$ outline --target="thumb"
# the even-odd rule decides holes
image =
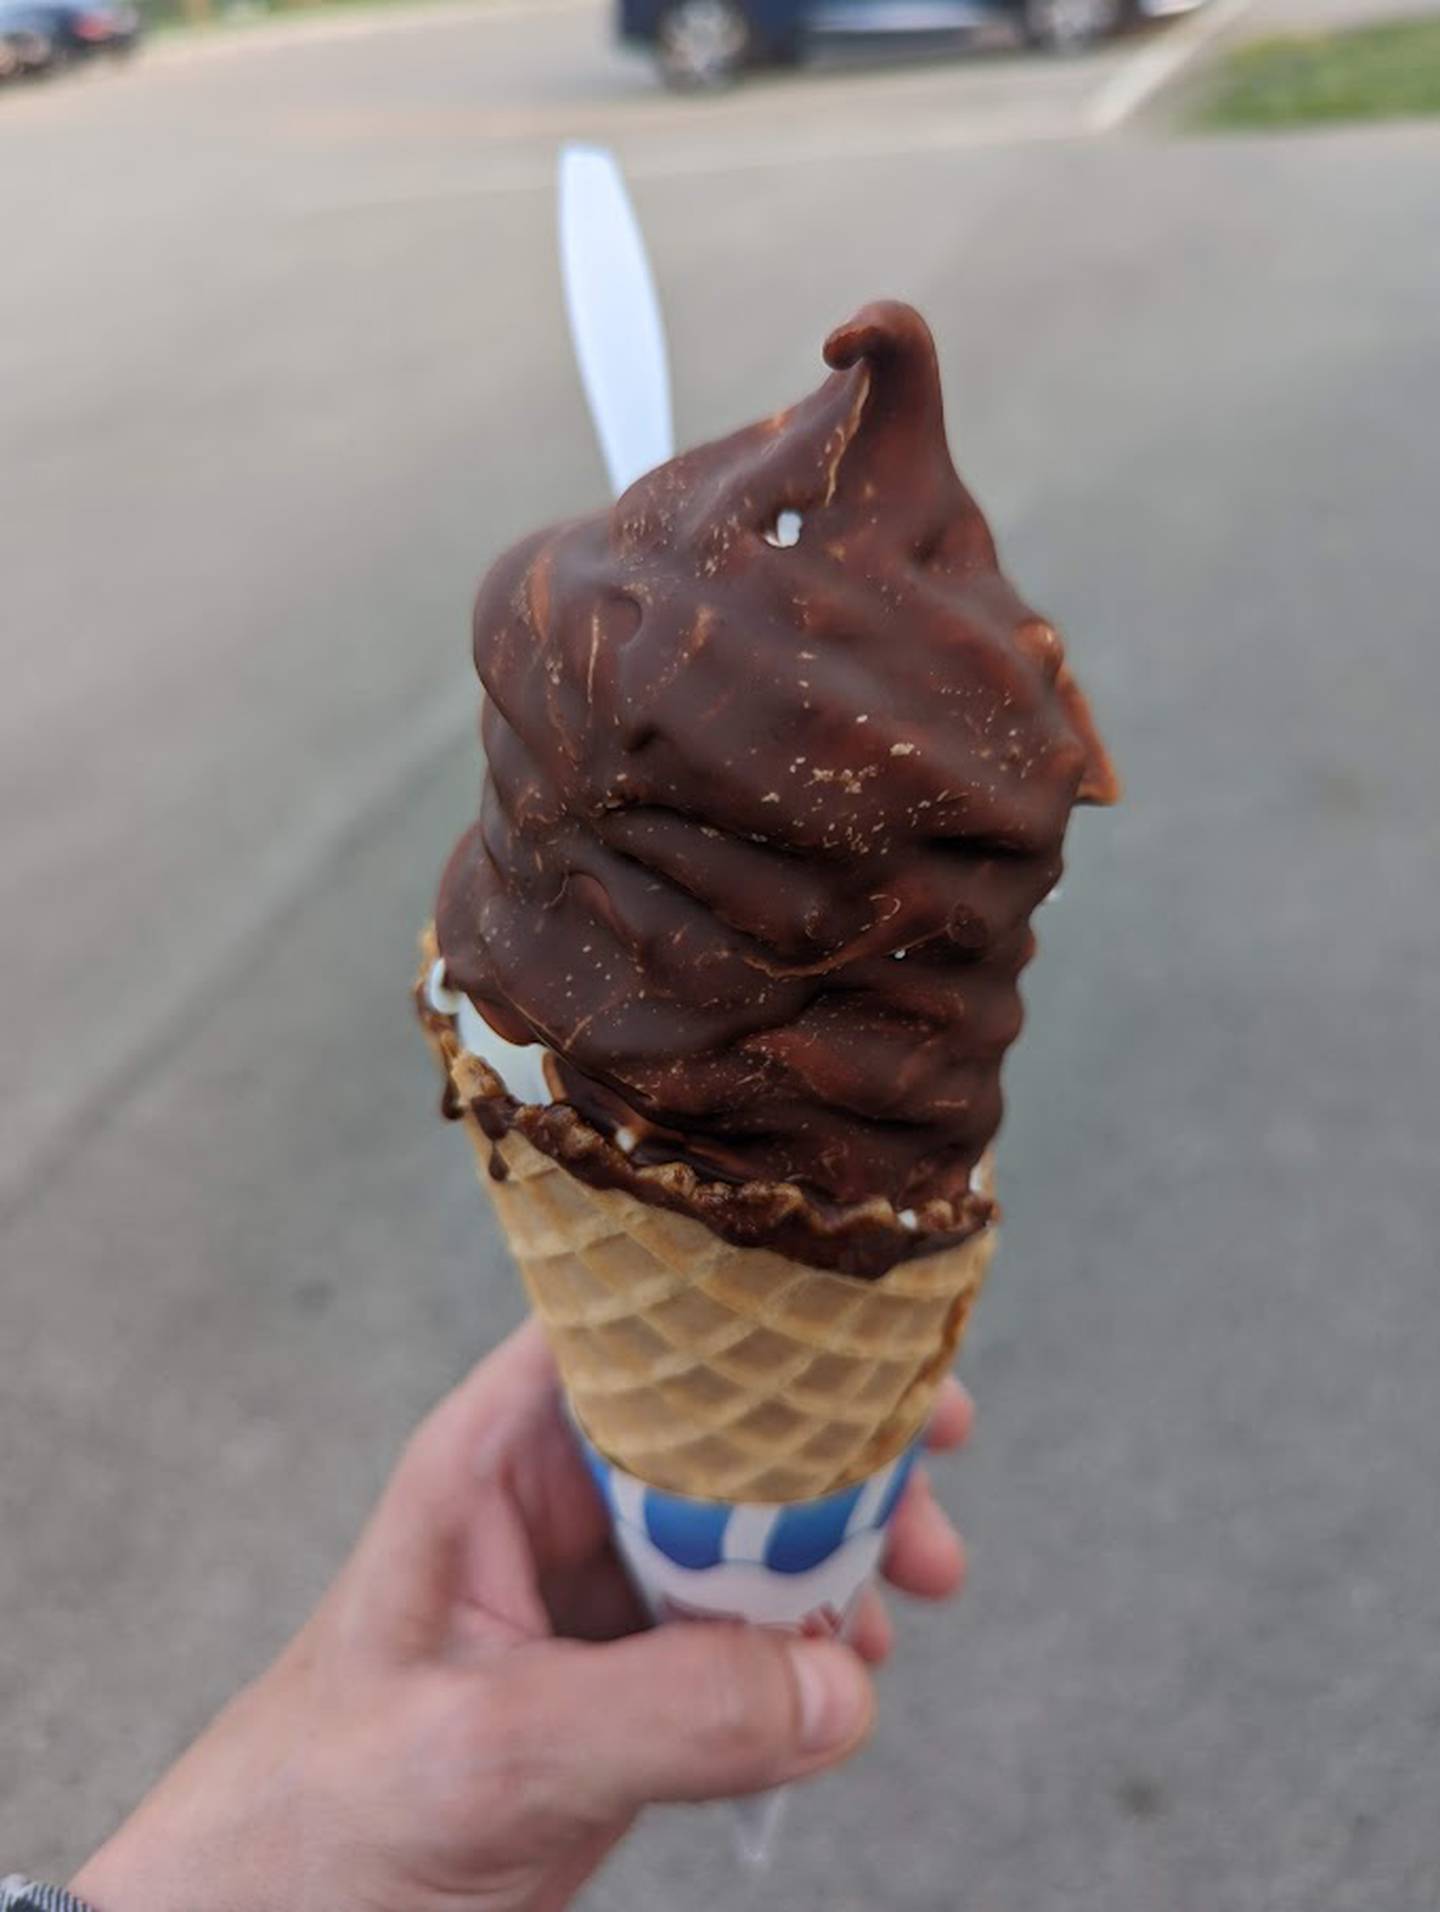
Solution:
[[[524,1715],[534,1765],[552,1778],[561,1797],[608,1817],[632,1813],[649,1802],[702,1800],[753,1793],[814,1773],[845,1758],[869,1735],[875,1699],[868,1675],[857,1657],[844,1645],[740,1625],[697,1623],[670,1626],[602,1646],[556,1645],[538,1651],[527,1670],[524,1700],[510,1716]]]

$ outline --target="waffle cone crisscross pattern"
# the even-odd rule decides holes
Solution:
[[[995,1229],[867,1281],[810,1266],[769,1251],[733,1246],[696,1220],[584,1183],[513,1131],[492,1143],[467,1105],[474,1065],[450,1034],[426,1023],[427,1037],[458,1099],[476,1154],[480,1180],[492,1197],[533,1303],[546,1326],[572,1407],[597,1448],[632,1475],[658,1488],[707,1498],[780,1502],[811,1498],[865,1479],[908,1445],[926,1421],[993,1252]],[[496,1152],[505,1166],[503,1180],[489,1172]]]
[[[662,1489],[724,1500],[783,1501],[810,1498],[864,1479],[905,1447],[926,1421],[993,1250],[993,1231],[867,1282],[724,1241],[699,1222],[639,1202],[623,1192],[592,1189],[512,1132],[498,1145],[509,1173],[499,1182],[488,1173],[489,1142],[483,1138],[482,1172],[537,1311],[545,1323],[572,1407],[596,1446],[637,1478]]]

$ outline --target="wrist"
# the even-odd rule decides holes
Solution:
[[[131,1854],[128,1825],[120,1829],[72,1878],[67,1890],[89,1912],[170,1912],[172,1901],[167,1894],[167,1883],[157,1876],[155,1867],[145,1863],[143,1856]]]
[[[169,1799],[147,1801],[74,1875],[67,1890],[87,1912],[277,1912],[281,1902],[274,1893],[275,1880],[265,1878],[264,1841],[249,1851],[229,1824],[218,1823],[201,1796],[189,1812],[182,1798],[172,1814]]]
[[[290,1694],[283,1660],[235,1697],[114,1833],[74,1875],[68,1890],[92,1912],[282,1912],[294,1901],[306,1852],[302,1827],[308,1790],[295,1757],[299,1710]]]

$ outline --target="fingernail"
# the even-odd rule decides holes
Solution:
[[[849,1743],[862,1731],[870,1708],[869,1682],[859,1662],[846,1648],[818,1643],[797,1642],[789,1646],[798,1696],[800,1750],[809,1755],[824,1753]]]

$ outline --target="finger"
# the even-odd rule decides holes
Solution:
[[[553,1631],[558,1637],[586,1641],[614,1640],[644,1629],[649,1620],[624,1568],[611,1548],[606,1547],[591,1561],[578,1568],[549,1574],[541,1586]]]
[[[608,1519],[562,1410],[554,1366],[538,1325],[532,1322],[510,1337],[446,1397],[413,1435],[344,1578],[358,1601],[358,1618],[378,1644],[411,1653],[425,1652],[444,1636],[458,1603],[492,1615],[524,1637],[549,1631],[538,1582],[545,1573],[570,1570],[602,1551],[607,1539]]]
[[[875,1589],[869,1587],[863,1594],[846,1634],[849,1645],[867,1665],[876,1666],[885,1662],[894,1646],[893,1626],[882,1599]]]
[[[934,1451],[948,1451],[962,1446],[969,1438],[974,1422],[974,1404],[969,1394],[954,1376],[950,1374],[942,1385],[926,1436],[926,1446]]]
[[[524,1438],[511,1449],[507,1470],[511,1492],[529,1537],[536,1562],[542,1572],[569,1571],[593,1560],[606,1546],[609,1536],[609,1515],[585,1461],[577,1435],[566,1414],[558,1388],[551,1391],[539,1405]]]
[[[516,1423],[526,1421],[536,1401],[556,1391],[557,1381],[555,1365],[539,1321],[532,1316],[491,1351],[440,1401],[416,1436],[434,1446],[443,1444],[478,1449],[482,1456],[503,1442]]]
[[[595,1558],[608,1542],[609,1518],[584,1460],[579,1440],[566,1412],[554,1361],[539,1322],[533,1317],[462,1384],[454,1400],[460,1444],[472,1468],[496,1467],[503,1471],[540,1573],[565,1572]]]
[[[517,1510],[540,1572],[569,1569],[595,1556],[607,1541],[608,1519],[564,1409],[554,1362],[539,1323],[532,1318],[489,1355],[443,1400],[413,1438],[398,1475],[422,1480],[427,1499],[447,1506],[458,1518],[475,1505],[476,1483],[499,1480]]]
[[[850,1649],[834,1641],[798,1638],[756,1627],[716,1623],[665,1627],[602,1647],[552,1643],[498,1662],[486,1683],[489,1728],[513,1764],[532,1778],[536,1811],[556,1811],[563,1802],[571,1813],[598,1821],[631,1813],[650,1801],[695,1801],[754,1793],[807,1775],[844,1759],[869,1733],[874,1696],[862,1663]]]
[[[891,1522],[882,1568],[885,1578],[900,1590],[920,1598],[943,1599],[957,1592],[964,1578],[965,1561],[962,1543],[947,1514],[935,1499],[926,1474],[917,1468],[909,1481]]]
[[[452,1500],[476,1478],[494,1478],[510,1450],[528,1433],[536,1418],[549,1412],[558,1393],[555,1369],[539,1325],[531,1319],[498,1346],[439,1402],[411,1436],[391,1482],[410,1500]]]

